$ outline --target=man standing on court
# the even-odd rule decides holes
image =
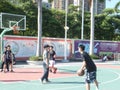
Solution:
[[[49,51],[49,45],[44,45],[43,58],[43,65],[44,73],[41,79],[42,84],[45,79],[46,83],[51,81],[48,80],[49,72],[49,56],[50,58]]]
[[[83,61],[82,66],[79,71],[81,70],[85,70],[86,68],[86,81],[85,79],[86,83],[86,90],[90,90],[90,83],[94,82],[96,86],[96,90],[100,90],[98,88],[98,83],[96,79],[96,72],[97,70],[96,66],[89,55],[88,54],[88,53],[83,50],[85,50],[85,46],[83,45],[79,45],[78,47],[80,54],[81,52],[81,57]]]

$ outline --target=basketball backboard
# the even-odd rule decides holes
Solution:
[[[0,43],[1,41],[0,48],[0,58],[2,61],[2,56],[4,49],[4,48],[3,45],[4,47],[3,42],[3,37],[6,32],[13,30],[14,33],[17,33],[19,29],[20,30],[26,30],[26,16],[24,15],[13,14],[7,13],[0,13],[0,29],[2,29],[2,31],[0,35]]]
[[[0,28],[3,29],[10,28],[14,26],[20,27],[19,28],[19,30],[26,30],[26,16],[24,15],[13,14],[7,13],[0,13]]]

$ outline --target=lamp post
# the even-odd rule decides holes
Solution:
[[[98,0],[96,0],[95,3],[95,14],[99,13],[98,12],[97,9],[98,11]]]
[[[42,48],[41,50],[42,44],[41,45],[42,41],[42,0],[35,0],[33,1],[37,2],[38,8],[38,32],[37,45],[37,49],[36,56],[40,56],[42,53]]]
[[[93,53],[94,49],[94,0],[90,0],[91,2],[90,3],[91,7],[90,5],[91,13],[91,26],[90,39],[90,50],[89,54],[92,55],[94,52]]]
[[[65,9],[65,28],[64,26],[65,32],[64,45],[64,58],[63,62],[68,62],[67,57],[67,32],[69,29],[69,27],[67,25],[67,20],[68,8],[68,0],[66,0]]]
[[[81,38],[83,41],[84,37],[84,0],[82,0],[82,20],[81,33]]]

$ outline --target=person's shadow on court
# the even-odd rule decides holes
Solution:
[[[75,81],[69,82],[70,81],[66,82],[68,81],[63,82],[59,81],[53,81],[48,84],[85,84],[85,82],[77,82]]]

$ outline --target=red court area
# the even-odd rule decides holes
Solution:
[[[32,80],[36,80],[40,79],[43,74],[43,70],[39,68],[16,68],[15,67],[14,72],[9,72],[3,73],[5,72],[0,72],[0,81],[5,82],[10,82],[25,81]],[[75,74],[64,72],[59,72],[59,69],[58,72],[56,74],[50,73],[49,74],[49,78],[60,78],[65,77],[74,76]]]
[[[120,69],[120,66],[116,65],[103,64],[97,64],[98,67],[106,68],[119,69]]]

